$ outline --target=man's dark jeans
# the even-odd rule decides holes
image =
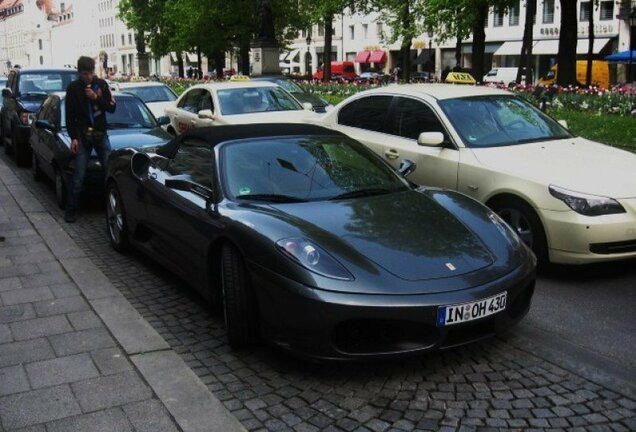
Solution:
[[[90,160],[93,149],[95,150],[102,167],[105,176],[109,156],[111,151],[110,142],[107,135],[104,134],[103,143],[96,145],[89,141],[80,138],[77,152],[74,156],[74,167],[72,179],[68,192],[66,210],[72,212],[77,209],[87,167]]]

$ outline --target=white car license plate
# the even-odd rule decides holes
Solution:
[[[506,306],[507,292],[503,292],[494,296],[473,302],[438,307],[437,324],[440,327],[463,323],[482,318],[504,310]]]

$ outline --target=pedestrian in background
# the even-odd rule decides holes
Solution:
[[[87,167],[92,151],[95,150],[105,174],[110,150],[110,145],[107,134],[107,127],[106,112],[114,113],[116,106],[107,82],[95,76],[95,61],[89,57],[82,56],[78,59],[77,68],[79,75],[78,79],[69,84],[67,89],[65,106],[67,131],[71,139],[71,150],[74,160],[74,166],[71,184],[68,193],[64,220],[70,224],[76,220],[75,214],[77,209]]]

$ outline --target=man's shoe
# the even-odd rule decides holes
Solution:
[[[73,223],[76,221],[75,212],[72,210],[66,210],[65,213],[64,218],[65,222],[69,223]]]

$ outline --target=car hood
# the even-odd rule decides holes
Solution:
[[[143,148],[156,147],[165,144],[173,138],[172,136],[159,127],[151,129],[108,129],[108,135],[112,150],[128,147],[137,148]]]
[[[173,101],[162,101],[158,102],[152,102],[146,103],[147,106],[156,118],[167,115],[166,114],[164,109],[170,106],[174,106],[175,102]]]
[[[354,251],[399,278],[408,281],[419,281],[459,276],[479,270],[492,264],[493,258],[487,247],[473,231],[445,208],[423,193],[409,191],[370,197],[345,200],[313,202],[299,205],[293,204],[271,205],[283,213],[305,232],[306,237],[317,243],[331,253],[340,255],[340,251]]]
[[[21,97],[19,102],[26,111],[33,112],[37,112],[40,107],[42,103],[46,98],[48,96],[44,95],[40,96],[41,95],[31,95],[27,96]]]
[[[319,115],[312,111],[304,110],[292,110],[288,111],[271,111],[248,114],[226,115],[223,118],[225,124],[242,124],[265,123],[275,123],[279,122],[292,123],[303,123],[319,117]]]
[[[482,164],[496,171],[507,173],[513,176],[528,179],[547,186],[551,184],[578,192],[616,198],[636,198],[636,154],[577,137],[575,138],[501,147],[472,149],[475,156]]]

